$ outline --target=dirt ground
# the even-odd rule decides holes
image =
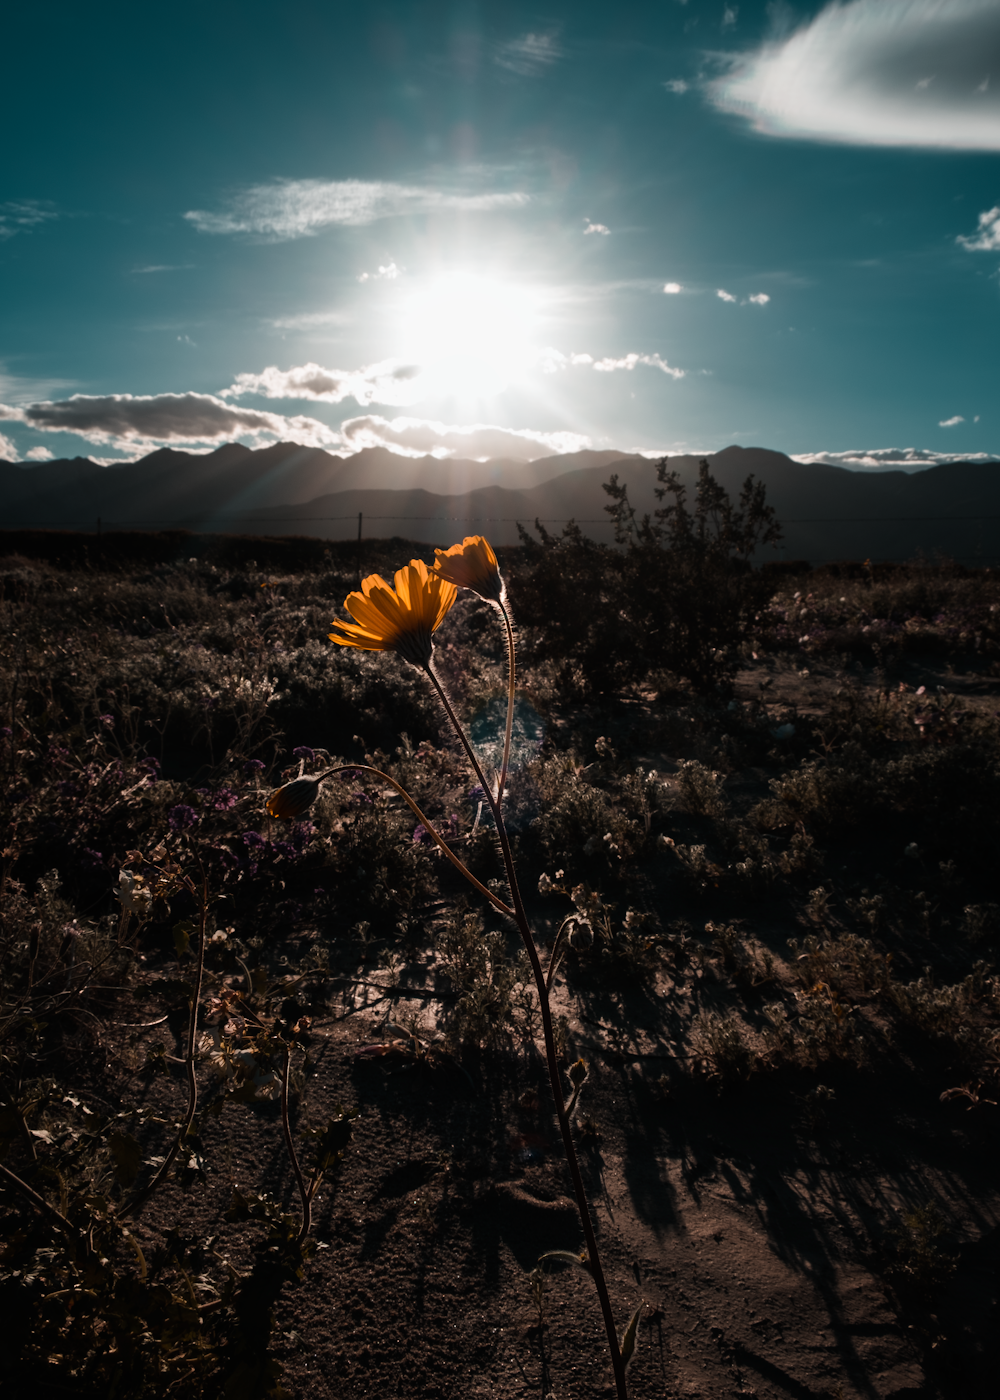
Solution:
[[[591,1067],[578,1119],[583,1167],[620,1329],[641,1300],[645,1305],[628,1383],[632,1397],[722,1397],[994,1400],[1000,1354],[1000,1179],[996,1174],[1000,1108],[970,1095],[944,1099],[959,1073],[940,1049],[902,1042],[894,1064],[875,1070],[831,1061],[817,1071],[780,1070],[723,1091],[693,1069],[681,1033],[710,989],[711,971],[690,964],[640,988],[555,986],[555,1009],[568,1015],[571,1046]],[[343,1108],[358,1109],[352,1145],[321,1191],[313,1214],[316,1251],[303,1281],[281,1294],[277,1325],[284,1384],[296,1397],[414,1397],[583,1400],[614,1395],[596,1292],[585,1271],[556,1265],[541,1280],[532,1272],[544,1251],[583,1248],[539,1048],[530,1046],[475,1061],[370,1051],[393,1040],[400,1023],[433,1039],[436,1017],[434,955],[422,962],[406,965],[394,996],[380,993],[377,975],[360,986],[330,986],[327,1013],[316,1017],[310,1033],[311,1073],[296,1107],[296,1121],[320,1121]],[[233,1186],[269,1190],[293,1213],[298,1207],[274,1104],[227,1108],[206,1130],[205,1160],[216,1164],[206,1191],[165,1191],[140,1222],[138,1236],[182,1212],[193,1230],[216,1231],[224,1255],[229,1227],[218,1225]],[[893,1227],[932,1204],[946,1227],[930,1253],[956,1267],[926,1287],[891,1266]],[[785,706],[822,708],[837,677],[784,669],[767,688],[777,717]],[[782,933],[783,913],[770,908],[754,913],[760,936]],[[993,703],[997,682],[948,681]],[[759,693],[761,673],[741,678],[742,693]]]
[[[817,1112],[792,1080],[763,1080],[724,1095],[685,1074],[667,1043],[652,1043],[635,1014],[625,1029],[614,997],[571,1029],[592,1070],[584,1110],[596,1127],[582,1158],[614,1305],[623,1325],[640,1299],[646,1303],[628,1383],[633,1397],[949,1397],[987,1400],[995,1395],[1000,1277],[995,1109],[938,1100],[949,1079],[944,1066],[929,1068],[924,1090],[905,1098],[893,1084],[849,1068],[823,1076],[834,1096]],[[381,1016],[342,1010],[313,1028],[314,1069],[301,1110],[317,1117],[347,1105],[361,1111],[344,1165],[323,1189],[314,1213],[315,1256],[301,1285],[285,1291],[278,1309],[284,1384],[301,1397],[542,1397],[579,1400],[614,1395],[595,1290],[583,1270],[557,1267],[546,1277],[540,1310],[528,1276],[546,1249],[580,1250],[582,1238],[552,1114],[546,1109],[541,1055],[517,1056],[464,1075],[451,1064],[358,1054],[385,1036]],[[206,1159],[226,1163],[226,1171],[180,1205],[189,1228],[215,1229],[232,1187],[269,1188],[294,1212],[298,1201],[281,1146],[277,1110],[235,1107],[206,1133]],[[879,1268],[885,1223],[932,1200],[943,1211],[959,1265],[929,1306],[887,1287]],[[160,1211],[173,1220],[180,1202],[166,1192],[145,1224],[152,1228]],[[669,1002],[690,997],[692,989],[667,983],[658,994]]]

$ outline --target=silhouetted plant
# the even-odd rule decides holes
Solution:
[[[736,505],[702,461],[692,506],[685,486],[666,458],[657,464],[657,497],[662,503],[652,514],[637,518],[624,484],[614,474],[604,488],[613,501],[606,509],[614,522],[617,549],[595,544],[572,521],[557,538],[535,521],[540,543],[519,527],[532,570],[521,612],[523,624],[546,627],[537,647],[539,656],[559,658],[566,687],[607,693],[629,683],[648,680],[650,672],[667,671],[687,680],[699,693],[728,687],[739,662],[739,649],[755,617],[773,593],[773,580],[752,566],[757,552],[781,538],[772,508],[766,505],[764,485],[748,477]]]

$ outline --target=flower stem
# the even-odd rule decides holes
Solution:
[[[197,1040],[198,1013],[204,970],[208,900],[207,880],[203,877],[202,882],[199,927],[199,942],[195,981],[192,996],[185,1060],[188,1082],[189,1099],[186,1117],[168,1154],[149,1183],[125,1202],[120,1213],[123,1218],[135,1214],[156,1189],[169,1171],[180,1149],[182,1143],[189,1133],[197,1110],[198,1092],[195,1064],[195,1052]]]
[[[284,1048],[284,1063],[281,1087],[281,1113],[283,1133],[298,1187],[302,1204],[302,1222],[297,1239],[297,1244],[302,1245],[308,1236],[311,1226],[311,1195],[306,1186],[295,1149],[290,1125],[288,1106],[291,1059],[291,1049],[287,1044]]]
[[[344,772],[367,772],[387,782],[399,793],[442,851],[452,863],[491,904],[500,913],[513,918],[514,911],[495,895],[475,877],[463,862],[457,857],[437,831],[429,819],[399,782],[387,774],[369,765],[361,764],[349,764],[327,770],[320,776],[320,780]]]
[[[482,768],[444,689],[429,663],[425,668],[482,786],[495,820],[511,896],[512,912],[532,968],[542,1022],[547,1068],[566,1159],[569,1168],[587,1247],[589,1269],[595,1282],[605,1325],[618,1400],[627,1400],[626,1374],[589,1205],[572,1134],[572,1129],[561,1082],[546,980],[520,894],[508,835],[501,811],[502,785],[498,795],[494,796],[484,777]],[[508,694],[513,695],[512,684]]]
[[[505,793],[506,781],[510,759],[515,692],[515,648],[512,624],[508,610],[501,601],[497,604],[503,617],[506,629],[508,649],[508,697],[503,757],[497,793],[498,805],[502,805]]]

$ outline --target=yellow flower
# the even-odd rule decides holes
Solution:
[[[320,784],[318,780],[307,777],[299,777],[271,793],[266,802],[266,809],[271,817],[286,820],[292,820],[301,815],[312,805],[319,793]]]
[[[328,635],[338,644],[370,651],[394,651],[412,664],[424,669],[430,661],[432,653],[432,636],[457,597],[456,587],[442,576],[429,571],[422,561],[415,560],[395,574],[395,591],[378,575],[371,575],[363,581],[361,591],[351,593],[344,602],[355,623],[335,623],[338,630]]]
[[[504,594],[504,584],[499,572],[497,559],[493,550],[483,536],[466,537],[461,544],[456,544],[447,550],[437,549],[433,572],[456,586],[470,589],[489,601],[500,602]]]

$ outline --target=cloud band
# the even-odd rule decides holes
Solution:
[[[251,187],[234,195],[222,212],[191,210],[183,215],[200,233],[220,235],[247,234],[256,235],[275,242],[313,236],[332,226],[362,226],[386,218],[448,210],[469,213],[521,208],[529,202],[529,195],[520,191],[458,194],[439,189],[380,181],[329,181],[312,179],[304,180],[283,180]]]

